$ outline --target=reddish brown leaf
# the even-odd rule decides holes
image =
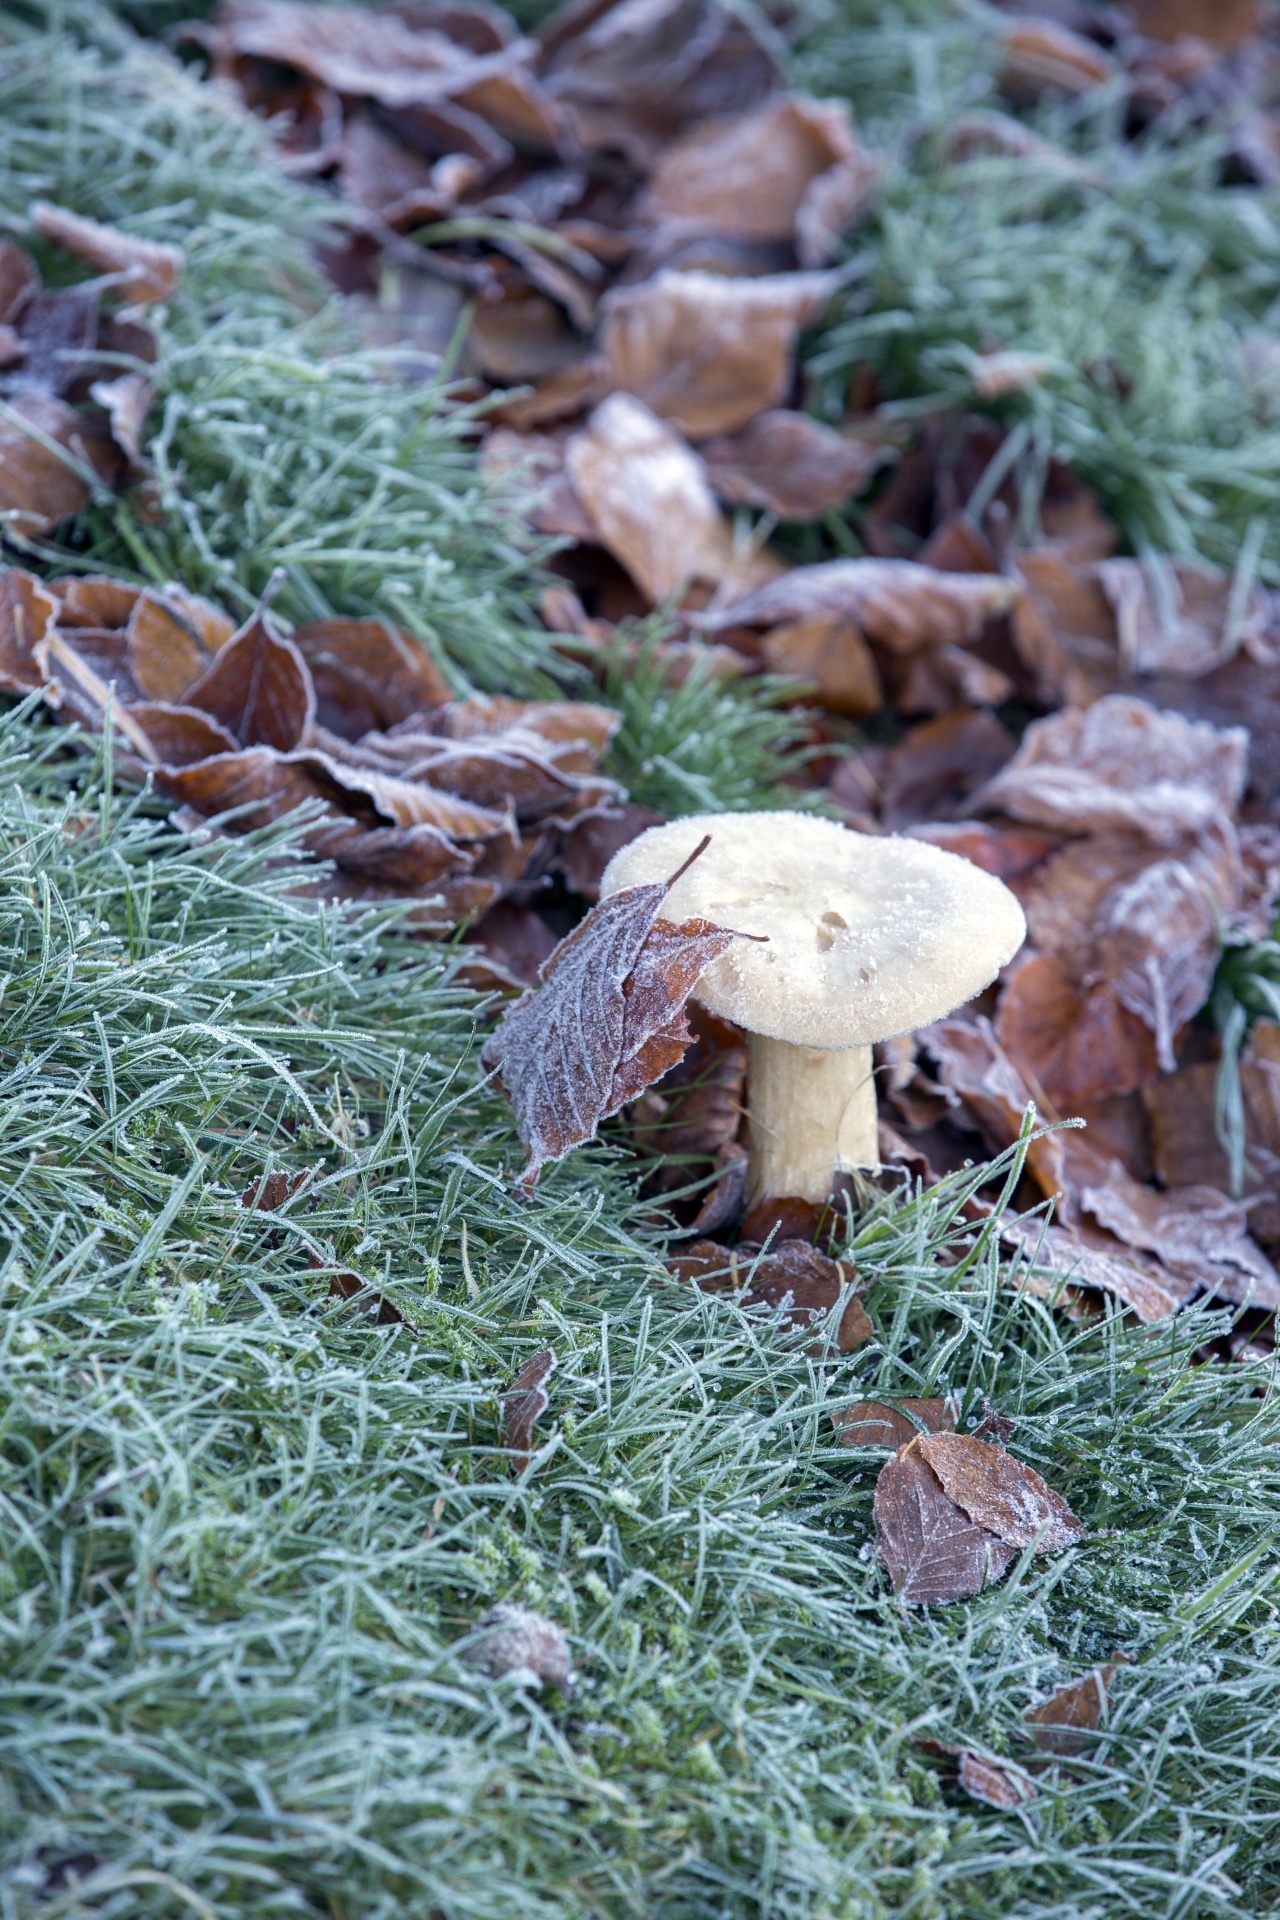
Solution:
[[[877,713],[884,703],[884,693],[876,662],[858,627],[852,621],[821,616],[780,625],[765,635],[761,643],[762,658],[773,671],[816,682],[819,702],[831,712],[864,717]]]
[[[232,733],[242,747],[265,746],[285,752],[300,745],[314,716],[314,693],[306,664],[294,644],[275,633],[265,607],[260,607],[234,636],[225,643],[205,672],[185,689],[185,703],[209,713]]]
[[[715,1161],[717,1176],[713,1183],[704,1193],[688,1230],[692,1233],[708,1236],[730,1229],[738,1222],[743,1210],[749,1166],[749,1157],[745,1148],[730,1141],[716,1152]]]
[[[913,1743],[923,1752],[957,1761],[959,1785],[973,1798],[1003,1811],[1014,1810],[1037,1798],[1036,1788],[1025,1776],[1005,1762],[1001,1762],[963,1746],[928,1738],[919,1738]]]
[[[1147,1324],[1167,1318],[1185,1303],[1191,1292],[1161,1278],[1158,1266],[1131,1256],[1125,1244],[1109,1235],[1098,1234],[1083,1238],[1078,1234],[1033,1218],[1002,1223],[1001,1237],[1004,1242],[1025,1251],[1031,1264],[1019,1265],[1014,1276],[1017,1286],[1041,1297],[1051,1297],[1069,1306],[1072,1288],[1085,1287],[1114,1295]]]
[[[562,863],[566,883],[570,890],[593,903],[598,900],[601,878],[608,863],[621,848],[649,828],[663,823],[664,816],[647,807],[628,804],[619,806],[609,805],[579,816],[564,837]]]
[[[925,647],[962,643],[977,636],[984,620],[1008,611],[1019,595],[1016,584],[998,575],[948,573],[907,561],[864,559],[836,561],[794,570],[735,603],[726,612],[710,617],[705,624],[771,626],[781,622],[828,617],[853,619],[869,640],[891,654],[908,654]]]
[[[89,389],[92,400],[106,411],[111,435],[117,446],[134,469],[144,470],[146,465],[141,446],[142,434],[154,395],[154,388],[151,382],[139,373],[123,373],[110,380],[96,380]]]
[[[726,503],[762,506],[785,520],[808,520],[841,505],[861,490],[885,457],[886,447],[841,433],[804,414],[779,410],[763,413],[734,435],[707,440],[699,449],[713,492]]]
[[[794,351],[799,332],[817,317],[836,287],[831,276],[820,273],[731,278],[705,272],[663,271],[644,283],[613,290],[602,303],[605,314],[603,346],[611,384],[641,401],[694,440],[734,431],[783,400],[791,381]]]
[[[787,1329],[805,1332],[827,1322],[842,1297],[856,1283],[856,1273],[849,1263],[833,1260],[805,1241],[781,1241],[759,1256],[749,1249],[730,1250],[706,1239],[684,1248],[667,1263],[672,1273],[703,1291],[732,1297],[735,1304],[746,1309],[769,1308]],[[874,1335],[873,1325],[856,1295],[847,1297],[836,1333],[835,1350],[846,1354]],[[826,1346],[818,1341],[808,1351],[821,1356]]]
[[[545,1384],[557,1365],[557,1356],[552,1349],[538,1351],[520,1367],[502,1403],[504,1445],[517,1456],[516,1465],[526,1466],[533,1445],[533,1432],[536,1422],[548,1406],[550,1397]]]
[[[947,1400],[935,1398],[923,1399],[906,1398],[893,1404],[865,1401],[854,1403],[836,1422],[841,1443],[847,1446],[896,1452],[907,1446],[923,1432],[954,1431],[955,1412]]]
[[[1112,983],[1105,978],[1088,988],[1077,987],[1056,960],[1044,953],[1027,955],[1011,973],[1005,985],[995,1023],[995,1035],[1008,1058],[1059,1116],[1073,1114],[1079,1105],[1139,1088],[1157,1071],[1157,1040],[1140,1019],[1119,1001]]]
[[[232,636],[233,622],[218,609],[174,587],[161,592],[150,588],[138,597],[129,615],[127,660],[133,680],[146,700],[184,704],[187,693],[211,665],[214,657]],[[203,699],[191,702],[212,714],[216,711]]]
[[[289,762],[267,747],[252,747],[240,751],[218,754],[185,766],[160,766],[155,775],[157,787],[179,804],[206,818],[242,809],[233,825],[236,831],[247,832],[266,826],[307,802],[321,798],[321,791],[302,766]]]
[[[119,293],[128,304],[141,306],[171,299],[177,290],[184,258],[180,249],[143,240],[39,200],[31,208],[32,217],[44,238],[116,280]]]
[[[1079,566],[1059,546],[1049,545],[1017,555],[1018,572],[1024,591],[1013,617],[1012,634],[1018,654],[1033,677],[1038,699],[1047,706],[1087,706],[1100,695],[1114,692],[1122,672],[1115,616],[1093,568]]]
[[[900,1600],[907,1604],[944,1605],[973,1595],[1002,1576],[1016,1552],[995,1534],[972,1522],[950,1499],[916,1444],[890,1458],[880,1472],[875,1489],[874,1514],[877,1544]]]
[[[57,602],[48,589],[32,575],[15,568],[0,567],[0,690],[21,696],[38,691],[49,677],[40,664],[37,650],[57,618]]]
[[[1248,1235],[1246,1210],[1214,1188],[1202,1185],[1184,1187],[1162,1194],[1133,1180],[1113,1161],[1105,1182],[1081,1188],[1078,1205],[1125,1243],[1153,1253],[1170,1272],[1202,1286],[1210,1295],[1261,1308],[1280,1307],[1280,1276]]]
[[[18,535],[30,538],[46,533],[87,505],[91,497],[89,449],[85,440],[86,424],[74,410],[50,395],[32,391],[15,396],[0,419],[0,514]]]
[[[660,906],[675,879],[622,891],[593,908],[539,970],[541,985],[508,1009],[483,1052],[484,1065],[500,1071],[528,1157],[523,1183],[531,1187],[541,1166],[594,1136],[598,1124],[644,1090],[681,1056],[691,1037],[682,1005],[699,976],[736,936],[703,920],[677,925],[659,919]]]
[[[1258,0],[1127,0],[1125,10],[1133,19],[1139,31],[1148,38],[1172,44],[1191,37],[1228,52],[1238,48],[1258,32],[1262,22],[1262,9]]]
[[[1028,18],[1012,22],[1002,33],[1003,66],[1000,80],[1004,91],[1017,100],[1037,100],[1046,92],[1078,96],[1106,83],[1119,72],[1116,62],[1095,43],[1050,19]]]
[[[1026,1713],[1025,1720],[1037,1744],[1051,1753],[1067,1755],[1090,1747],[1088,1735],[1099,1727],[1107,1707],[1112,1682],[1121,1662],[1117,1660],[1057,1689],[1044,1703]]]
[[[1010,1547],[1021,1551],[1035,1544],[1040,1551],[1055,1552],[1080,1542],[1086,1531],[1063,1500],[1034,1470],[1008,1453],[1002,1446],[967,1435],[939,1432],[922,1435],[917,1446],[949,1496],[972,1521],[1000,1537]]]
[[[496,1680],[510,1674],[520,1674],[537,1686],[550,1685],[567,1694],[573,1691],[575,1678],[570,1649],[562,1630],[552,1621],[530,1609],[510,1603],[499,1603],[477,1622],[481,1636],[468,1660]]]
[[[135,585],[105,576],[75,575],[50,583],[48,589],[58,603],[58,625],[65,630],[83,628],[124,630],[143,590]]]
[[[167,767],[184,768],[211,757],[234,753],[237,745],[231,735],[215,721],[195,708],[161,702],[137,702],[130,707],[130,717],[144,732],[154,748],[157,760]]]
[[[8,237],[0,237],[0,323],[12,325],[19,320],[24,310],[40,288],[40,276],[32,259],[22,247]]]
[[[1218,729],[1160,712],[1140,700],[1116,694],[1081,711],[1069,710],[1031,724],[1014,759],[975,796],[974,809],[1001,811],[1027,823],[1070,833],[1103,832],[1140,834],[1156,845],[1170,846],[1213,825],[1235,810],[1243,791],[1248,740],[1243,728]]]

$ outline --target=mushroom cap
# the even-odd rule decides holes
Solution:
[[[602,898],[631,886],[668,879],[707,834],[711,844],[672,887],[661,912],[674,922],[699,917],[766,941],[738,941],[700,977],[694,996],[711,1011],[757,1034],[816,1049],[835,1050],[874,1042],[928,1023],[960,1005],[986,986],[1021,946],[1027,929],[1020,904],[1002,882],[961,857],[908,837],[862,835],[831,821],[794,813],[760,812],[686,817],[647,831],[619,851],[603,873]]]

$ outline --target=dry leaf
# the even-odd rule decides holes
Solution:
[[[951,1500],[916,1444],[890,1458],[880,1471],[875,1488],[874,1515],[877,1544],[899,1598],[904,1604],[945,1605],[974,1594],[1001,1577],[1016,1554],[1000,1537],[971,1521]]]
[[[154,394],[153,384],[141,374],[126,372],[111,380],[98,380],[90,386],[90,398],[106,411],[112,438],[134,469],[142,469],[145,464],[141,446],[142,434]]]
[[[49,677],[40,664],[40,646],[54,625],[58,611],[56,599],[41,581],[21,570],[0,565],[0,691],[20,696],[39,691]]]
[[[847,106],[841,101],[818,102],[799,96],[778,94],[751,113],[702,125],[663,149],[639,209],[642,218],[682,230],[717,232],[755,241],[793,241],[799,225],[806,229],[815,219],[812,189],[825,178],[827,194],[818,196],[818,206],[832,199],[832,173],[837,173],[848,203],[847,217],[833,223],[836,242],[858,206],[858,188],[868,201],[876,180],[874,165],[858,146]],[[807,265],[820,264],[830,248],[805,247]]]
[[[40,289],[40,277],[34,262],[26,250],[8,237],[0,236],[0,322],[12,326],[18,322],[27,306]]]
[[[759,1255],[748,1249],[731,1250],[707,1239],[693,1243],[667,1262],[675,1276],[697,1285],[701,1291],[732,1297],[734,1304],[746,1309],[769,1308],[787,1329],[805,1332],[827,1322],[841,1299],[856,1282],[856,1271],[846,1262],[835,1261],[804,1240],[782,1240]],[[846,1354],[873,1336],[875,1330],[857,1295],[847,1297],[836,1333],[835,1350]],[[808,1351],[819,1356],[826,1350],[824,1342],[815,1343]]]
[[[829,711],[857,717],[873,715],[884,705],[884,694],[876,662],[858,628],[851,621],[820,617],[777,626],[764,636],[760,653],[770,670],[816,683],[819,702]]]
[[[566,883],[572,892],[592,903],[598,900],[601,879],[609,862],[620,849],[652,826],[662,824],[665,817],[649,808],[630,803],[622,805],[608,805],[583,814],[572,823],[564,838],[561,861]]]
[[[150,589],[139,595],[128,615],[126,660],[135,685],[148,701],[181,702],[232,635],[232,622],[218,610],[174,587],[162,591]]]
[[[906,1398],[893,1404],[865,1401],[857,1402],[835,1420],[840,1442],[847,1446],[896,1452],[907,1446],[923,1432],[954,1431],[955,1415],[950,1401],[936,1398],[920,1399]]]
[[[1192,37],[1224,51],[1232,51],[1240,47],[1260,30],[1263,23],[1263,10],[1258,0],[1126,0],[1125,10],[1133,19],[1139,32],[1148,38],[1174,45],[1185,38]]]
[[[776,409],[760,415],[735,434],[713,438],[698,448],[713,492],[724,502],[761,506],[784,520],[808,520],[839,507],[863,488],[885,456],[886,447],[838,432],[802,413]]]
[[[1161,562],[1157,581],[1154,565],[1125,559],[1103,561],[1096,569],[1097,580],[1115,616],[1119,661],[1124,672],[1142,674],[1167,673],[1194,678],[1214,671],[1238,647],[1267,665],[1274,662],[1265,638],[1270,621],[1270,607],[1264,591],[1255,584],[1232,625],[1233,577],[1219,570],[1180,562]]]
[[[527,1466],[533,1443],[533,1432],[536,1422],[549,1405],[549,1394],[544,1384],[558,1364],[554,1350],[546,1349],[535,1354],[520,1367],[502,1403],[504,1445],[516,1455],[518,1466]]]
[[[1117,1660],[1103,1666],[1080,1679],[1060,1687],[1042,1704],[1026,1713],[1025,1720],[1037,1744],[1051,1753],[1067,1755],[1089,1747],[1088,1734],[1097,1729],[1107,1708],[1111,1684],[1121,1662]]]
[[[1060,1496],[1032,1469],[997,1444],[970,1435],[936,1432],[921,1435],[916,1445],[949,1496],[972,1521],[1000,1537],[1010,1548],[1057,1552],[1081,1541],[1087,1531]]]
[[[1220,729],[1157,710],[1140,699],[1115,694],[1082,711],[1068,710],[1031,724],[1013,761],[973,798],[975,810],[1004,812],[1019,820],[1067,833],[1132,831],[1166,848],[1211,826],[1235,811],[1243,792],[1248,738],[1244,728]]]
[[[1039,1088],[1042,1098],[1060,1115],[1072,1114],[1079,1105],[1140,1088],[1158,1069],[1156,1037],[1147,1025],[1119,1000],[1112,983],[1104,977],[1085,987],[1072,978],[1050,953],[1032,953],[1022,956],[1005,981],[995,1021],[995,1035],[1009,1060]]]
[[[1014,1810],[1037,1798],[1036,1788],[1028,1779],[1009,1765],[966,1747],[929,1738],[917,1738],[913,1744],[923,1752],[957,1761],[959,1785],[972,1797],[1002,1811]]]
[[[1146,1325],[1161,1321],[1177,1311],[1190,1297],[1189,1291],[1163,1283],[1154,1264],[1138,1262],[1121,1242],[1101,1233],[1086,1240],[1060,1226],[1046,1225],[1039,1218],[1005,1219],[1001,1227],[1001,1240],[1023,1251],[1028,1259],[1013,1276],[1018,1287],[1040,1297],[1070,1301],[1072,1288],[1085,1287],[1116,1296]]]
[[[1133,1180],[1117,1163],[1111,1162],[1105,1182],[1082,1187],[1077,1204],[1122,1241],[1155,1254],[1165,1268],[1204,1288],[1208,1295],[1260,1308],[1280,1307],[1280,1275],[1248,1235],[1246,1209],[1212,1187],[1195,1185],[1160,1193]]]
[[[20,393],[0,410],[0,516],[18,538],[33,538],[47,533],[88,505],[92,495],[93,469],[85,439],[86,424],[72,408],[48,394],[33,391]]]
[[[731,536],[711,493],[699,458],[650,409],[628,394],[615,393],[596,408],[586,429],[569,439],[564,456],[573,487],[599,539],[626,568],[651,603],[656,604],[692,581],[719,582],[731,563]]]
[[[601,302],[605,316],[603,351],[612,385],[636,396],[694,440],[732,432],[784,400],[791,382],[795,346],[800,330],[816,319],[836,288],[833,275],[814,272],[731,280],[706,272],[665,270],[640,285],[616,289]]]
[[[165,766],[178,769],[215,756],[235,753],[237,743],[225,728],[205,714],[191,707],[163,702],[134,702],[129,709],[130,718],[144,732],[154,751],[155,759]]]
[[[265,606],[260,606],[235,636],[226,642],[205,672],[185,690],[186,703],[207,712],[230,731],[241,746],[269,746],[285,753],[301,744],[314,717],[314,693],[305,662],[294,644],[275,633]]]
[[[1115,612],[1100,584],[1096,568],[1078,565],[1072,554],[1052,544],[1016,555],[1016,565],[1023,593],[1012,620],[1012,635],[1017,652],[1034,679],[1036,696],[1044,706],[1086,706],[1103,694],[1114,692],[1122,674]]]
[[[737,624],[764,626],[823,617],[854,619],[869,641],[891,654],[909,654],[920,648],[965,642],[976,636],[985,620],[1008,611],[1018,596],[1018,585],[997,575],[946,573],[908,561],[863,559],[828,562],[794,570],[734,603],[729,610],[706,617],[706,624],[713,627]]]
[[[180,248],[149,242],[39,200],[31,207],[31,217],[44,238],[116,280],[119,292],[130,305],[144,306],[172,299],[177,290],[184,258]]]
[[[1031,18],[1014,21],[1001,32],[1003,60],[1000,86],[1014,99],[1037,99],[1047,91],[1077,96],[1106,83],[1120,72],[1115,62],[1094,42],[1049,19]]]
[[[696,919],[677,926],[659,918],[660,908],[673,880],[624,890],[594,907],[540,969],[540,986],[508,1009],[481,1056],[487,1068],[500,1070],[528,1158],[522,1184],[531,1188],[541,1167],[594,1136],[598,1124],[646,1089],[682,1056],[692,1037],[683,1013],[684,1003],[700,975],[730,945],[735,933]]]

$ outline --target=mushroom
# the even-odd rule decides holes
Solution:
[[[1017,899],[1000,881],[961,857],[912,838],[862,835],[833,822],[796,813],[758,812],[686,817],[649,830],[617,852],[604,872],[600,896],[669,877],[708,833],[711,843],[674,883],[662,911],[675,922],[701,917],[756,938],[738,941],[701,976],[693,995],[708,1010],[746,1029],[749,1048],[748,1105],[751,1200],[787,1195],[824,1203],[838,1172],[879,1165],[872,1044],[938,1019],[978,993],[1021,946],[1027,928]]]

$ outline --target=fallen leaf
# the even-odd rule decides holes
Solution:
[[[520,1675],[538,1686],[551,1686],[566,1694],[573,1692],[575,1680],[571,1652],[561,1628],[538,1612],[506,1601],[489,1610],[477,1624],[478,1640],[466,1658],[494,1680],[511,1674]]]
[[[989,1019],[953,1015],[919,1031],[918,1043],[938,1061],[938,1079],[973,1116],[991,1151],[1000,1152],[1017,1140],[1026,1108],[1034,1103],[1030,1088],[997,1040]],[[1062,1192],[1066,1183],[1062,1134],[1050,1134],[1032,1140],[1027,1149],[1027,1165],[1047,1198]]]
[[[716,1177],[705,1191],[687,1230],[691,1235],[708,1236],[730,1229],[740,1220],[743,1211],[749,1167],[749,1156],[746,1149],[729,1141],[715,1153],[713,1165]]]
[[[1060,1687],[1045,1701],[1024,1716],[1037,1745],[1055,1754],[1068,1755],[1089,1747],[1088,1735],[1099,1727],[1107,1707],[1112,1682],[1121,1662],[1114,1661],[1077,1680]]]
[[[1059,1116],[1070,1115],[1081,1104],[1138,1089],[1158,1070],[1157,1039],[1146,1023],[1120,1001],[1112,983],[1104,977],[1086,986],[1071,977],[1050,952],[1025,954],[1005,981],[995,1019],[995,1035],[1007,1058],[1039,1088],[1043,1099]]]
[[[875,1330],[860,1300],[848,1291],[856,1282],[856,1274],[850,1263],[833,1260],[804,1240],[783,1240],[759,1255],[748,1249],[731,1250],[708,1240],[695,1242],[667,1261],[670,1271],[705,1292],[732,1297],[734,1304],[745,1309],[766,1308],[774,1312],[784,1328],[804,1332],[828,1321],[843,1295],[847,1295],[836,1334],[835,1350],[846,1354],[873,1336]],[[822,1341],[808,1349],[817,1356],[825,1350]]]
[[[959,1785],[972,1797],[1002,1811],[1014,1810],[1038,1797],[1036,1788],[1026,1777],[1006,1763],[978,1753],[967,1747],[930,1738],[917,1738],[913,1744],[923,1752],[957,1761]]]
[[[986,871],[1010,883],[1029,874],[1062,844],[1057,836],[1012,826],[996,828],[987,823],[963,819],[954,823],[943,822],[919,824],[909,829],[910,836],[923,839],[948,851],[958,853]]]
[[[0,322],[13,326],[20,318],[25,308],[40,289],[40,277],[34,262],[24,248],[6,236],[0,236]]]
[[[950,1498],[916,1444],[893,1456],[882,1467],[876,1485],[873,1508],[877,1544],[899,1599],[906,1604],[939,1605],[974,1595],[1003,1576],[1016,1551],[995,1534],[970,1520]]]
[[[1124,11],[1131,16],[1139,32],[1150,39],[1175,44],[1187,37],[1194,37],[1224,51],[1234,51],[1258,33],[1262,25],[1262,10],[1259,0],[1126,0]]]
[[[858,145],[844,101],[815,101],[796,95],[776,95],[751,113],[705,124],[667,146],[660,155],[639,208],[640,218],[696,232],[713,231],[755,241],[793,241],[820,217],[813,208],[831,200],[836,173],[847,201],[846,217],[833,224],[835,243],[860,204],[869,201],[876,179],[875,167]],[[807,243],[804,264],[819,265],[832,248]],[[814,196],[813,187],[825,181],[826,193]]]
[[[61,400],[39,392],[23,392],[0,408],[0,516],[17,538],[33,538],[48,533],[89,504],[95,472],[90,462],[83,418]]]
[[[955,1415],[950,1401],[937,1398],[917,1399],[907,1398],[892,1404],[868,1401],[857,1402],[835,1420],[841,1443],[852,1447],[898,1452],[924,1432],[954,1431]]]
[[[1234,813],[1243,792],[1248,738],[1243,727],[1220,729],[1157,710],[1140,699],[1114,694],[1081,711],[1071,709],[1031,724],[1014,759],[973,798],[974,811],[1001,811],[1021,821],[1067,833],[1134,832],[1166,848]]]
[[[134,702],[129,708],[130,718],[144,732],[154,751],[155,758],[166,767],[182,768],[211,757],[235,752],[237,743],[224,727],[199,710],[179,704],[148,702]]]
[[[1261,1308],[1280,1307],[1280,1276],[1248,1234],[1247,1210],[1213,1187],[1193,1185],[1162,1193],[1136,1182],[1114,1161],[1104,1182],[1082,1187],[1077,1204],[1120,1240],[1155,1254],[1163,1266],[1203,1288],[1209,1296]]]
[[[141,469],[145,465],[141,444],[143,430],[154,395],[153,384],[141,374],[125,372],[113,379],[95,381],[90,388],[90,398],[106,411],[112,438],[134,469]]]
[[[230,731],[241,746],[269,746],[285,753],[301,744],[314,717],[315,706],[311,678],[298,648],[275,631],[265,606],[260,606],[236,635],[226,642],[203,674],[185,689],[185,702],[208,713]]]
[[[1086,1530],[1062,1499],[1035,1471],[996,1443],[961,1434],[936,1432],[921,1435],[916,1445],[951,1499],[973,1521],[999,1537],[1008,1546],[1021,1551],[1034,1546],[1044,1552],[1058,1552],[1084,1539]]]
[[[668,140],[695,122],[748,110],[774,92],[778,77],[773,57],[747,23],[714,0],[651,0],[645,7],[582,5],[570,0],[542,23],[543,71],[548,91],[569,109],[573,131],[584,149],[621,149],[633,163],[645,169]]]
[[[795,346],[800,330],[815,320],[835,290],[834,276],[815,272],[731,280],[708,272],[664,270],[640,285],[613,289],[601,303],[605,318],[602,345],[611,385],[637,397],[694,440],[732,432],[783,400],[791,383]]]
[[[94,368],[102,317],[100,313],[101,282],[90,282],[72,286],[39,290],[24,307],[17,329],[22,349],[21,365],[8,381],[11,390],[33,392],[48,396],[67,397]]]
[[[1115,61],[1094,42],[1051,20],[1040,18],[1017,19],[1002,30],[1000,38],[1003,59],[1000,80],[1001,88],[1013,98],[1035,100],[1048,91],[1077,97],[1115,78],[1120,71]]]
[[[1190,1291],[1158,1279],[1154,1263],[1141,1263],[1131,1256],[1121,1240],[1098,1234],[1094,1244],[1065,1229],[1033,1217],[1001,1222],[1001,1240],[1025,1253],[1026,1261],[1012,1276],[1017,1287],[1043,1298],[1069,1299],[1071,1289],[1083,1287],[1115,1296],[1146,1325],[1164,1320],[1188,1302]]]
[[[232,635],[233,623],[217,609],[173,587],[163,590],[149,589],[137,597],[128,617],[126,660],[135,685],[146,699],[159,702],[181,702]]]
[[[536,1353],[519,1368],[502,1403],[503,1421],[503,1445],[517,1456],[516,1465],[527,1466],[533,1443],[533,1433],[536,1422],[548,1406],[550,1397],[545,1384],[557,1365],[557,1356],[553,1350],[545,1349]]]
[[[925,820],[964,817],[971,795],[1012,759],[1017,747],[1012,735],[994,716],[986,712],[961,710],[943,715],[914,727],[885,756],[878,773],[881,824],[894,833]]]
[[[662,824],[665,817],[649,808],[628,803],[621,805],[607,805],[582,815],[572,823],[564,838],[561,859],[565,880],[570,890],[594,904],[598,900],[601,879],[609,862],[620,849],[652,826]]]
[[[156,787],[180,806],[187,807],[203,818],[214,818],[235,812],[234,831],[249,832],[265,827],[308,802],[314,806],[323,794],[300,765],[293,764],[268,747],[251,747],[241,751],[221,753],[185,766],[161,765],[155,772]]]
[[[1155,564],[1123,559],[1103,561],[1095,570],[1099,584],[1114,614],[1120,665],[1127,674],[1171,673],[1195,679],[1215,670],[1239,647],[1265,664],[1275,663],[1266,639],[1271,610],[1263,590],[1255,584],[1238,612],[1234,608],[1235,591],[1232,574],[1183,562],[1160,562],[1157,577]]]
[[[631,1111],[632,1130],[640,1151],[646,1155],[686,1161],[716,1156],[737,1137],[745,1110],[747,1063],[746,1037],[740,1029],[695,1004],[685,1010],[693,1038],[682,1058],[636,1102]]]
[[[1017,554],[1015,563],[1023,591],[1010,626],[1015,648],[1033,678],[1037,700],[1045,706],[1088,706],[1093,700],[1116,691],[1122,672],[1115,614],[1094,568],[1079,566],[1071,554],[1052,544]]]
[[[826,616],[779,625],[765,635],[761,643],[761,656],[771,671],[816,683],[818,700],[828,711],[863,718],[879,712],[884,703],[884,693],[876,662],[858,627],[851,621]]]
[[[118,290],[130,305],[144,306],[172,299],[177,290],[184,260],[180,248],[147,241],[39,200],[32,205],[31,217],[44,238],[116,280]]]
[[[761,506],[784,520],[809,520],[840,506],[861,491],[885,457],[886,447],[835,430],[804,414],[780,409],[762,413],[735,434],[718,436],[703,443],[699,449],[712,490],[725,503]]]
[[[19,569],[0,565],[0,691],[20,696],[39,691],[48,677],[40,664],[39,647],[56,621],[59,606],[52,593],[34,576]]]
[[[727,571],[731,556],[730,533],[713,498],[699,458],[646,406],[629,394],[615,393],[596,408],[586,429],[568,440],[564,459],[575,490],[599,539],[626,568],[651,603],[656,604],[695,580],[718,582]]]
[[[500,1071],[528,1157],[522,1184],[531,1189],[540,1168],[593,1136],[599,1123],[641,1093],[681,1057],[692,1037],[682,1009],[699,976],[738,936],[699,919],[677,925],[659,918],[661,904],[678,874],[669,881],[623,890],[593,908],[539,970],[540,985],[507,1010],[481,1056],[486,1067]]]
[[[943,572],[908,561],[861,559],[828,562],[791,571],[732,604],[731,608],[702,617],[705,625],[713,628],[737,624],[770,627],[782,622],[841,617],[854,620],[869,641],[891,654],[908,654],[925,647],[962,643],[976,636],[985,620],[1008,611],[1018,597],[1018,585],[995,574],[965,575]]]

